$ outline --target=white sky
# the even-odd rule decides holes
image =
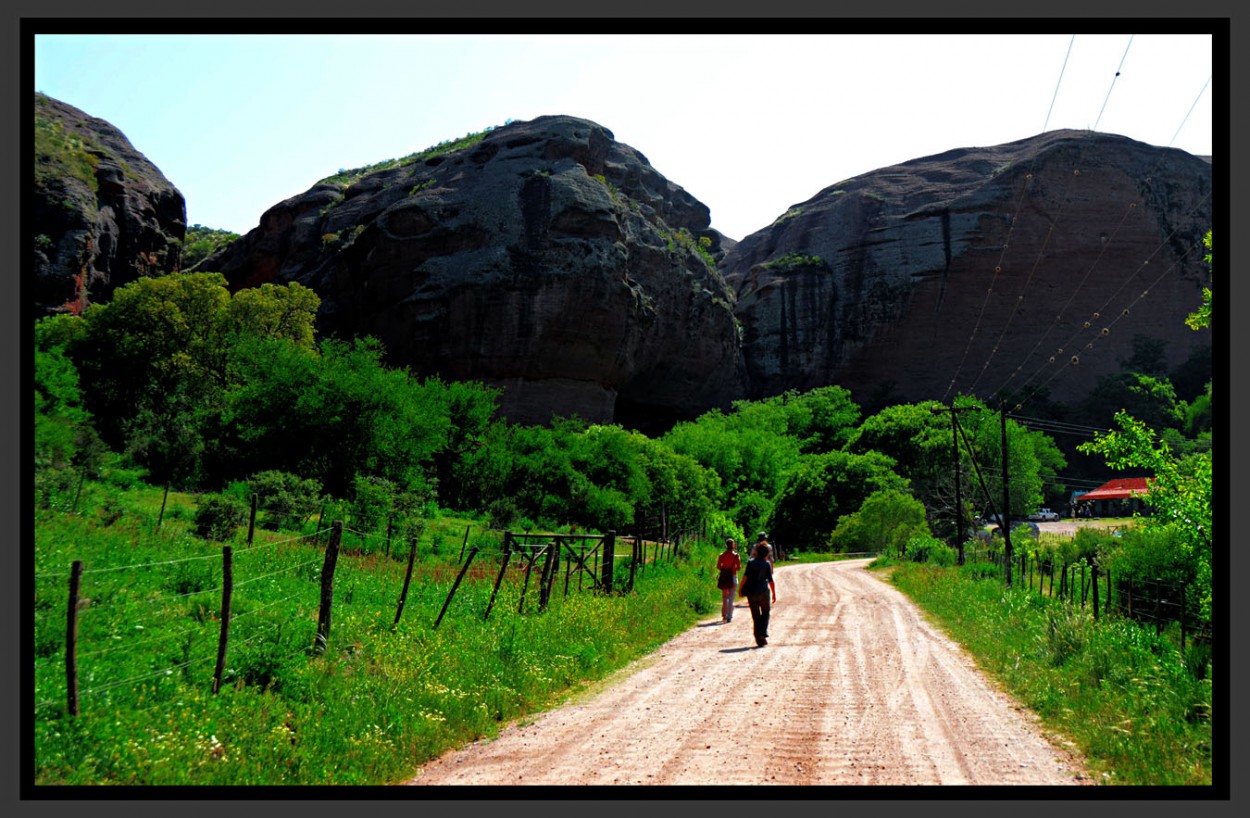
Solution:
[[[1227,76],[1214,76],[1210,34],[1132,34],[1127,19],[1125,34],[1064,34],[560,35],[232,35],[36,35],[33,88],[114,124],[185,195],[188,223],[247,233],[266,209],[338,171],[400,157],[485,128],[550,113],[591,119],[646,156],[657,170],[710,207],[713,227],[739,240],[829,185],[886,166],[958,148],[1002,144],[1060,128],[1087,128],[1209,156],[1212,152],[1212,92]]]

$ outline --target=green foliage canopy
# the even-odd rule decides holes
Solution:
[[[791,473],[777,499],[768,524],[768,530],[772,538],[788,550],[795,551],[814,548],[827,542],[831,532],[836,528],[840,517],[858,510],[869,495],[880,490],[908,491],[909,483],[893,471],[894,460],[878,452],[859,454],[839,451],[808,457]]]

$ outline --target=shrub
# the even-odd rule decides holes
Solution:
[[[907,541],[905,547],[905,556],[907,560],[920,563],[926,563],[940,567],[950,567],[955,565],[957,561],[956,551],[933,536],[925,534],[912,535]]]
[[[199,503],[194,521],[195,533],[202,538],[220,542],[230,539],[237,527],[243,525],[248,519],[250,511],[247,504],[232,496],[225,494],[206,495]]]
[[[248,482],[249,491],[256,496],[258,508],[264,509],[269,515],[262,523],[266,528],[275,529],[285,522],[301,522],[317,512],[321,499],[321,484],[313,479],[305,479],[293,474],[276,470],[257,472]]]
[[[865,499],[858,511],[842,517],[829,539],[830,549],[836,552],[882,551],[895,554],[903,553],[905,544],[914,536],[928,536],[930,532],[926,521],[924,506],[920,501],[904,492],[893,490],[877,491]]]

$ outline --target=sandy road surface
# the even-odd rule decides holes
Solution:
[[[863,568],[868,560],[780,566],[768,647],[755,648],[749,611],[740,601],[732,623],[722,625],[718,616],[684,633],[619,674],[599,692],[428,763],[410,785],[688,785],[769,783],[781,785],[1063,785],[1083,783],[1079,761],[1046,742],[1030,714],[988,682],[958,645],[928,624],[908,598]],[[748,740],[760,749],[748,753]]]

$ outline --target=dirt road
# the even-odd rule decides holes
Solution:
[[[432,761],[409,783],[415,785],[690,785],[767,783],[781,785],[1065,785],[1085,783],[1079,760],[1046,741],[1031,714],[988,683],[958,645],[927,623],[906,597],[865,569],[868,560],[780,566],[768,646],[755,648],[749,611],[740,601],[732,623],[722,624],[718,613],[615,676],[598,691],[486,740]]]

